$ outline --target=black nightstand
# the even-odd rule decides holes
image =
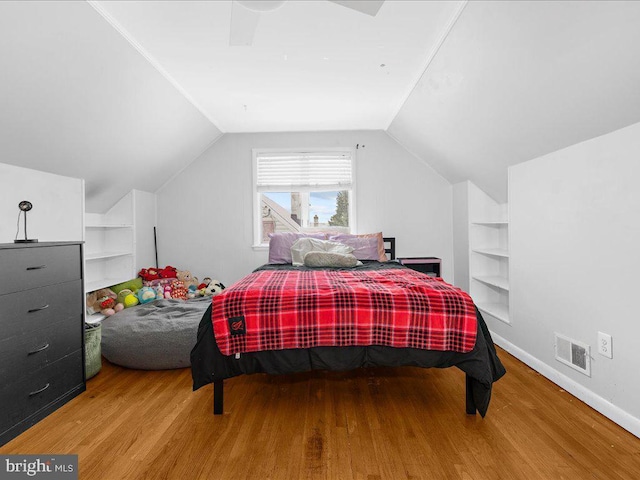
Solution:
[[[430,276],[441,277],[441,259],[436,257],[404,257],[396,259],[403,265],[412,269],[426,274]]]

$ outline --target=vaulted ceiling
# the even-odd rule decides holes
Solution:
[[[505,201],[509,166],[640,121],[640,2],[484,2],[445,2],[386,0],[376,16],[369,16],[326,0],[288,1],[281,8],[260,14],[252,47],[229,47],[229,32],[233,7],[231,1],[105,2],[0,2],[0,161],[86,179],[88,211],[103,211],[131,188],[154,191],[191,162],[224,132],[382,129],[453,183],[469,178],[499,201]]]
[[[324,130],[386,129],[424,70],[427,54],[438,40],[448,21],[460,5],[456,2],[386,1],[376,16],[370,16],[326,0],[311,1],[286,1],[277,9],[260,13],[252,46],[230,46],[230,28],[232,15],[245,8],[230,1],[196,2],[170,2],[160,1],[120,2],[102,1],[93,3],[107,19],[136,41],[140,48],[163,68],[193,99],[195,104],[225,132],[311,131]]]

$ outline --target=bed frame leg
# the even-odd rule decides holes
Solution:
[[[466,396],[466,413],[469,415],[475,415],[477,409],[473,397],[472,379],[469,375],[465,374]]]
[[[213,385],[214,390],[213,407],[213,411],[214,415],[223,415],[223,380],[214,380]]]

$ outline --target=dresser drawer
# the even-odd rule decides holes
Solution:
[[[38,331],[51,324],[63,321],[73,321],[80,329],[82,325],[82,314],[83,304],[81,280],[69,282],[0,296],[0,342],[14,337],[18,337]]]
[[[1,384],[11,383],[48,365],[72,353],[81,347],[83,333],[81,316],[69,318],[59,322],[49,324],[31,333],[0,341],[0,380]]]
[[[82,351],[79,350],[31,374],[12,384],[8,385],[3,383],[0,387],[0,403],[3,407],[0,411],[0,435],[4,432],[75,388],[84,384],[82,361]]]
[[[78,279],[81,279],[81,257],[79,245],[64,245],[62,246],[52,246],[37,248],[25,248],[3,249],[0,252],[0,295]]]

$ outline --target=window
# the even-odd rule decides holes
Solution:
[[[268,234],[274,232],[350,232],[355,224],[354,217],[354,151],[349,149],[339,149],[308,151],[291,151],[255,149],[253,153],[254,187],[254,245],[267,245],[269,240]]]

